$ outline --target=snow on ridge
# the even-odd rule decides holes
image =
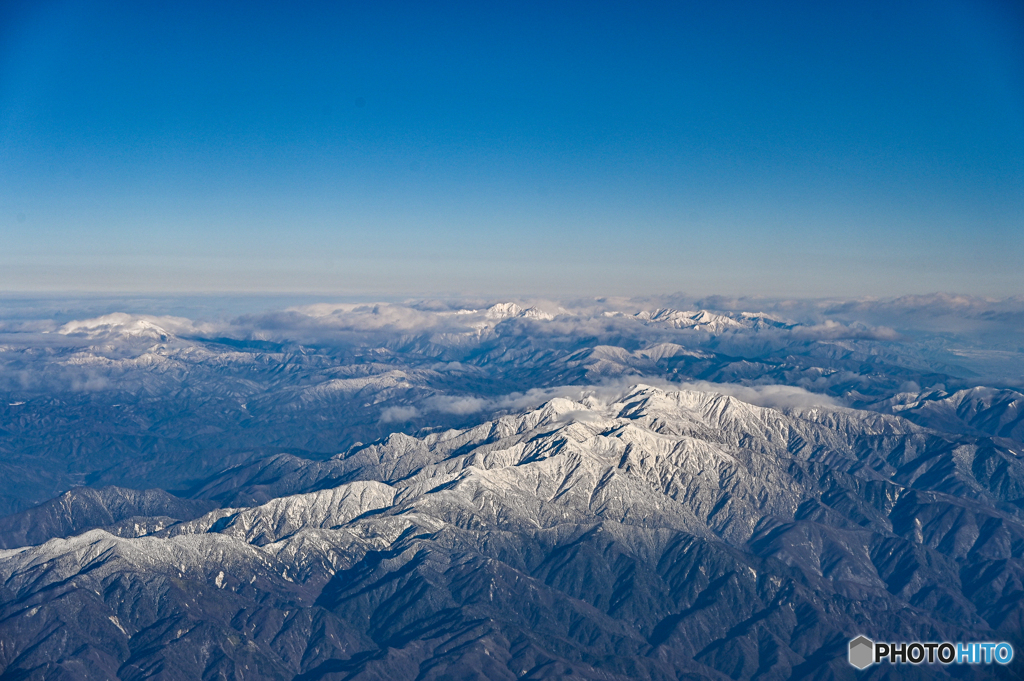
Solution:
[[[277,541],[302,529],[312,527],[328,529],[345,524],[365,512],[385,508],[393,504],[397,490],[385,483],[370,480],[354,482],[323,490],[274,499],[262,505],[246,509],[228,517],[218,532],[241,538],[250,543],[257,541],[264,543]]]
[[[691,329],[719,333],[729,330],[760,330],[766,328],[791,329],[800,326],[775,316],[762,312],[714,312],[704,309],[683,311],[669,308],[659,308],[652,311],[643,310],[633,317],[646,324],[660,325],[680,329]]]

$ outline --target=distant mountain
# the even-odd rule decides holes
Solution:
[[[761,313],[743,313],[727,315],[713,313],[707,310],[683,311],[665,308],[652,311],[641,311],[634,316],[648,324],[663,325],[679,329],[687,328],[717,334],[726,331],[749,329],[773,328],[790,329],[797,326]]]

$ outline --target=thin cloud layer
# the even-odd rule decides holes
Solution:
[[[749,386],[701,381],[677,383],[654,377],[648,377],[641,381],[622,379],[610,379],[591,385],[567,385],[534,389],[486,398],[468,396],[436,395],[423,400],[416,406],[388,407],[382,411],[381,418],[387,422],[404,422],[428,416],[432,413],[450,414],[459,416],[484,413],[516,412],[537,407],[555,398],[566,398],[575,401],[591,398],[601,403],[610,404],[620,400],[639,384],[648,385],[670,391],[682,390],[723,394],[752,405],[782,410],[805,409],[815,407],[839,408],[845,406],[841,401],[826,395],[811,392],[802,387],[785,385],[755,385]]]
[[[610,301],[556,305],[549,302],[495,303],[485,307],[441,307],[434,300],[426,303],[322,304],[236,318],[224,331],[232,336],[277,341],[357,340],[356,336],[365,335],[368,340],[381,334],[424,335],[451,342],[446,336],[487,336],[503,325],[506,332],[525,332],[541,336],[603,336],[627,334],[641,341],[664,342],[679,336],[690,336],[698,340],[716,338],[733,345],[742,344],[742,338],[758,338],[754,347],[807,340],[859,340],[896,341],[901,335],[890,327],[823,319],[810,323],[790,322],[758,310],[718,313],[702,310],[646,309],[640,302]],[[689,317],[710,319],[710,323],[690,322]],[[619,303],[622,309],[610,309]]]
[[[798,301],[712,297],[692,301],[677,296],[646,299],[597,299],[555,303],[549,300],[448,302],[438,301],[413,301],[405,303],[319,303],[220,320],[198,320],[163,315],[114,313],[88,318],[74,319],[58,324],[46,320],[0,319],[0,333],[52,332],[85,337],[138,337],[166,335],[184,337],[220,337],[287,342],[371,342],[380,335],[433,336],[487,336],[500,326],[545,336],[610,335],[625,333],[641,341],[663,342],[687,336],[698,341],[705,337],[739,348],[744,338],[758,339],[751,347],[801,341],[899,341],[907,331],[999,329],[1024,324],[1024,299],[993,300],[937,294],[882,300],[833,301]],[[719,322],[680,325],[680,317],[701,315]]]

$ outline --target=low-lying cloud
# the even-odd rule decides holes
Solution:
[[[737,384],[714,383],[700,381],[679,384],[678,389],[712,392],[730,396],[749,404],[782,410],[822,407],[836,408],[845,406],[839,400],[827,395],[811,392],[801,387],[777,384],[748,386]]]
[[[646,385],[668,391],[687,391],[708,392],[731,396],[745,403],[782,410],[822,407],[835,408],[844,406],[842,402],[827,395],[812,392],[800,387],[784,385],[750,385],[715,383],[704,381],[677,383],[655,377],[646,377],[640,380],[616,379],[588,385],[568,385],[540,388],[491,397],[448,395],[436,395],[426,398],[415,405],[386,407],[380,416],[383,422],[406,422],[429,417],[430,413],[463,416],[479,414],[513,413],[535,408],[555,398],[566,398],[578,402],[591,397],[604,404],[612,404],[619,401],[638,385]]]
[[[1004,323],[1018,313],[1009,308],[981,313],[985,305],[977,299],[939,298],[916,301],[897,299],[885,302],[857,301],[834,302],[824,301],[780,301],[707,299],[727,307],[745,302],[763,304],[763,308],[720,309],[712,314],[729,323],[716,326],[700,325],[682,328],[650,319],[660,301],[603,300],[557,305],[549,301],[500,302],[465,308],[454,302],[445,306],[435,301],[399,303],[321,303],[240,316],[230,320],[197,321],[182,317],[117,313],[68,321],[60,325],[44,320],[0,320],[0,333],[56,332],[71,337],[98,339],[224,338],[304,344],[344,344],[369,345],[424,340],[442,345],[479,342],[500,333],[550,338],[596,337],[601,344],[615,345],[621,337],[639,345],[669,342],[692,346],[720,344],[737,353],[755,353],[797,342],[857,340],[900,342],[902,331],[893,323],[879,323],[928,311],[925,325],[929,327],[942,309],[953,315],[970,309],[973,323]],[[791,320],[774,325],[762,323],[759,319]],[[696,307],[678,314],[701,314],[702,308]]]

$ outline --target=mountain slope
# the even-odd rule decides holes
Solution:
[[[66,537],[94,528],[107,527],[108,531],[127,533],[131,525],[136,533],[149,533],[179,521],[190,520],[209,511],[216,505],[208,501],[180,499],[160,490],[140,491],[109,486],[100,488],[76,488],[50,501],[17,514],[0,519],[0,548],[10,548],[40,544],[51,538]],[[147,520],[158,519],[155,524]],[[117,526],[127,522],[123,528]]]

